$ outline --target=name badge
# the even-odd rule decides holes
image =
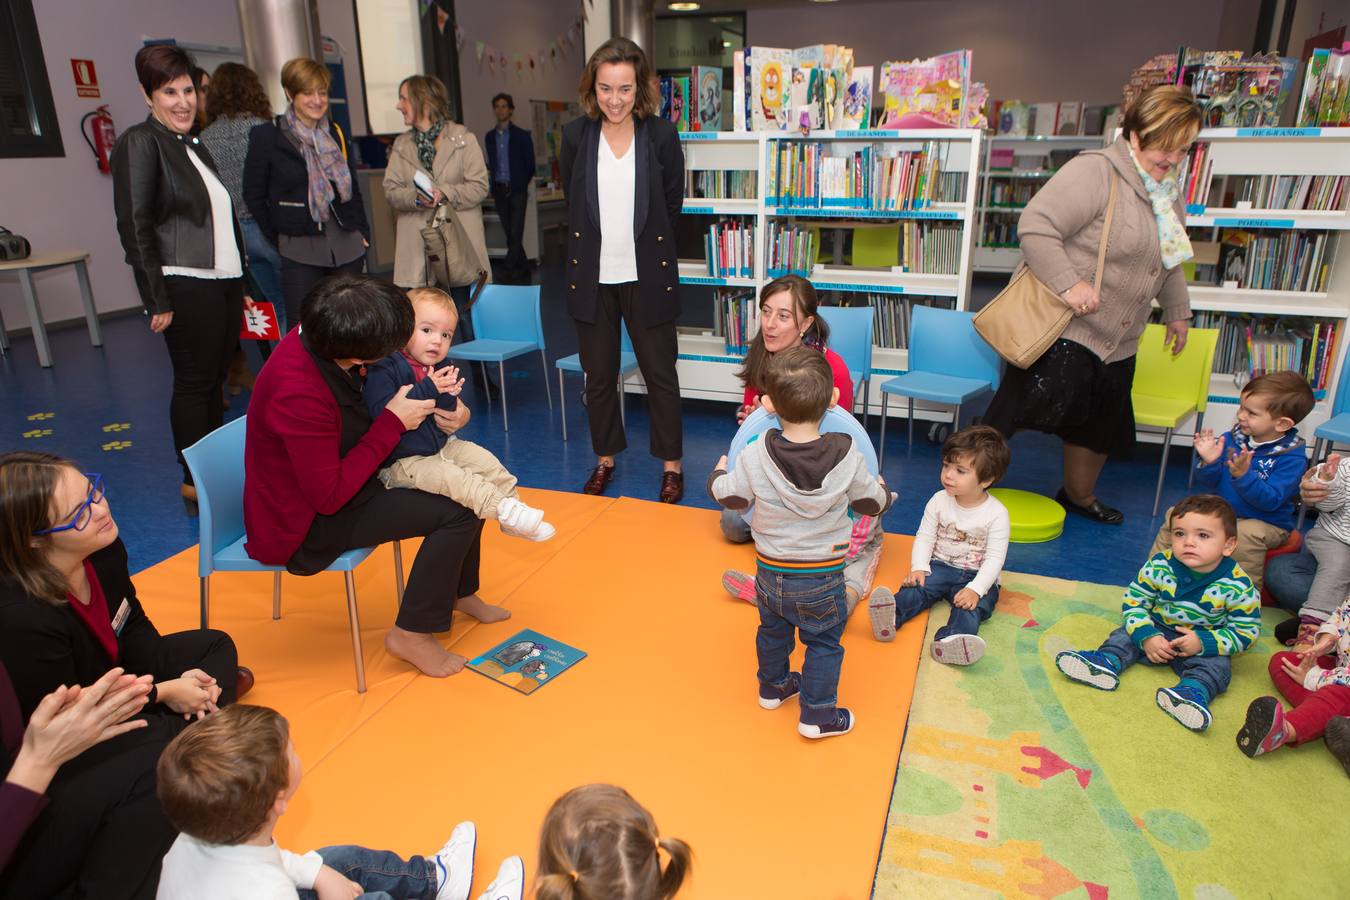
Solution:
[[[128,601],[124,598],[111,622],[114,632],[119,636],[129,616],[130,608]]]

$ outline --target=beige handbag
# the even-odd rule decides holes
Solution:
[[[486,282],[488,274],[480,265],[479,259],[458,216],[448,203],[443,203],[433,211],[428,223],[421,230],[426,256],[426,279],[428,284],[448,289],[472,284],[470,303],[475,299]]]
[[[1022,369],[1030,367],[1062,334],[1074,313],[1058,295],[1043,284],[1023,261],[1007,286],[973,317],[973,323],[976,330],[993,349],[1010,364]],[[1107,244],[1115,209],[1118,178],[1112,173],[1109,197],[1098,253],[1093,287],[1100,294]]]

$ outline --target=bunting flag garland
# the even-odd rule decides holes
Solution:
[[[457,48],[462,52],[466,43],[472,42],[476,60],[481,67],[484,63],[493,70],[507,71],[513,62],[516,73],[539,72],[547,62],[557,64],[573,49],[580,47],[586,8],[583,3],[581,13],[568,28],[559,33],[545,45],[527,51],[508,53],[481,40],[471,39],[458,24],[454,24],[453,33]],[[433,0],[420,0],[428,10],[434,5],[437,10],[437,23],[439,31],[444,34],[451,17]]]
[[[446,25],[450,18],[448,13],[443,9],[438,6],[436,10],[437,26],[439,33],[444,34]]]
[[[420,15],[423,16],[427,15],[434,3],[434,0],[420,0]]]
[[[481,64],[483,60],[485,46],[482,41],[475,41],[475,49],[477,62]]]

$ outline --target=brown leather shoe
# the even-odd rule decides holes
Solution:
[[[611,465],[597,465],[583,486],[583,493],[591,495],[602,495],[613,476],[615,466]]]
[[[681,472],[665,471],[662,476],[659,497],[660,502],[673,504],[680,502],[683,496],[683,478]]]
[[[243,666],[239,666],[237,671],[236,692],[236,701],[243,698],[251,689],[254,685],[255,681],[254,675],[250,669]]]

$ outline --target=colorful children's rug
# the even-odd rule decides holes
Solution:
[[[1106,693],[1068,680],[1054,667],[1054,654],[1066,648],[1094,648],[1119,623],[1122,588],[1009,573],[995,615],[980,629],[989,653],[970,668],[943,666],[925,655],[919,672],[873,893],[876,898],[945,897],[1229,898],[1233,897],[1346,896],[1350,866],[1339,824],[1350,793],[1350,781],[1320,740],[1251,761],[1236,748],[1234,737],[1253,697],[1274,693],[1265,665],[1277,646],[1270,632],[1285,614],[1268,610],[1258,647],[1235,660],[1233,684],[1212,705],[1213,723],[1206,734],[1193,734],[1155,707],[1155,691],[1176,682],[1172,670],[1141,665],[1126,671],[1116,692]],[[924,647],[948,616],[944,603],[930,613]]]

